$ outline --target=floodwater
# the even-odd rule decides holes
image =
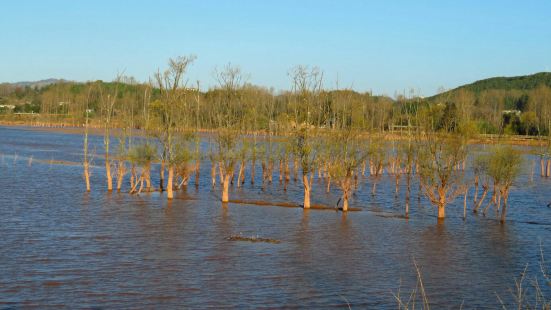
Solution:
[[[101,159],[102,137],[91,136],[92,150],[96,155],[93,164],[91,193],[85,193],[81,167],[77,165],[82,159],[82,136],[17,128],[0,127],[0,307],[111,308],[349,308],[399,308],[394,297],[399,292],[405,301],[416,283],[415,261],[419,267],[428,298],[433,308],[500,308],[498,296],[507,304],[514,302],[511,290],[526,266],[529,302],[534,303],[532,285],[536,278],[547,299],[551,299],[551,285],[543,277],[540,268],[541,254],[551,262],[551,210],[546,204],[551,201],[550,180],[530,175],[533,157],[526,156],[523,173],[511,191],[508,221],[504,226],[497,221],[492,210],[488,217],[469,215],[462,221],[462,197],[447,207],[447,218],[443,224],[436,224],[436,210],[423,198],[418,201],[417,184],[413,185],[411,216],[409,220],[393,217],[403,213],[404,190],[402,182],[399,198],[394,198],[394,182],[386,175],[377,188],[377,196],[371,198],[369,178],[362,179],[359,191],[350,204],[363,210],[349,213],[229,203],[225,208],[219,201],[219,188],[212,190],[210,184],[210,164],[204,160],[198,189],[191,180],[187,189],[177,192],[175,200],[168,204],[163,194],[147,193],[135,196],[124,193],[106,193]],[[259,178],[253,187],[248,180],[243,188],[231,188],[230,198],[301,203],[301,185],[292,181],[285,193],[274,175],[274,183],[263,189]],[[313,202],[333,206],[340,196],[337,190],[325,195],[323,183],[314,180]],[[280,243],[257,243],[225,240],[232,235],[277,239]]]

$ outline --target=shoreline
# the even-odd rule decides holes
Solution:
[[[544,137],[532,136],[512,136],[492,134],[479,134],[468,143],[470,144],[482,144],[486,145],[505,144],[519,146],[530,146],[539,147],[547,145]],[[49,132],[55,132],[59,133],[80,135],[84,134],[84,125],[80,126],[68,123],[54,123],[38,122],[10,121],[0,120],[0,126],[9,127],[16,127]],[[406,140],[408,137],[400,132],[383,132],[385,139],[392,141]],[[89,125],[88,129],[90,135],[95,135],[99,136],[103,135],[104,131],[103,126],[93,125]],[[246,135],[252,135],[261,138],[269,136],[266,131],[254,131],[252,132],[245,132]],[[216,132],[216,129],[196,129],[201,134],[211,134]],[[143,129],[133,129],[133,134],[139,137],[143,135]],[[110,128],[115,135],[121,128]],[[279,133],[272,136],[286,136]],[[377,136],[382,133],[376,133]]]

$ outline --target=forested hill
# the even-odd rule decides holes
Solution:
[[[542,72],[528,75],[509,77],[494,77],[481,80],[468,84],[463,85],[456,88],[434,96],[430,97],[430,99],[438,99],[444,96],[452,95],[461,90],[477,93],[490,90],[517,90],[522,91],[531,90],[543,85],[544,86],[551,87],[551,72]]]
[[[429,103],[436,103],[441,107],[448,108],[443,114],[450,114],[458,120],[475,122],[479,128],[480,132],[491,133],[502,133],[538,135],[551,133],[551,72],[542,72],[530,75],[511,77],[495,77],[482,80],[453,89],[425,99]]]

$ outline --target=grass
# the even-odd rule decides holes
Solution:
[[[511,309],[515,309],[519,310],[526,309],[532,309],[551,310],[551,298],[545,295],[540,279],[544,281],[544,285],[551,286],[551,277],[544,258],[542,245],[540,240],[540,258],[539,267],[541,275],[528,276],[528,264],[526,264],[520,275],[514,279],[514,285],[509,291],[513,299],[513,303],[506,304],[500,294],[495,292],[496,297],[502,309],[506,310]],[[421,309],[426,310],[430,310],[430,302],[428,296],[422,277],[420,268],[415,259],[413,259],[416,275],[416,285],[406,294],[402,294],[401,282],[396,293],[391,293],[396,301],[399,310]],[[463,309],[463,301],[459,308]]]

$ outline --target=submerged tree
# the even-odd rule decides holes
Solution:
[[[293,98],[292,102],[294,115],[293,146],[295,157],[295,171],[299,164],[302,169],[302,181],[304,192],[304,197],[303,208],[307,209],[311,207],[310,198],[313,173],[317,155],[312,123],[311,115],[319,100],[322,88],[323,74],[317,67],[311,68],[304,66],[297,66],[291,70],[290,74],[293,84]]]
[[[342,191],[343,211],[348,211],[349,207],[349,200],[352,194],[353,184],[353,177],[354,179],[356,169],[358,168],[365,158],[365,153],[362,152],[362,148],[356,131],[346,130],[335,134],[330,140],[331,150],[331,157],[334,161],[328,166],[329,173],[341,189]]]
[[[177,183],[176,188],[182,188],[182,186],[186,186],[191,178],[192,173],[194,173],[197,168],[197,161],[193,164],[189,163],[194,159],[196,155],[194,134],[190,133],[179,133],[174,140],[174,155],[171,161],[175,169],[174,176],[175,182]]]
[[[408,141],[403,143],[399,149],[402,154],[403,159],[404,163],[404,172],[406,180],[405,208],[405,217],[409,219],[409,212],[411,192],[411,186],[416,158],[416,154],[417,150],[414,144],[410,138]]]
[[[130,129],[126,128],[122,128],[119,132],[118,137],[118,142],[116,158],[115,162],[116,168],[116,178],[117,176],[116,189],[119,193],[121,190],[125,174],[127,173],[126,162],[128,153],[127,136]]]
[[[509,146],[499,146],[492,151],[489,157],[488,175],[492,178],[496,187],[498,195],[497,199],[496,208],[497,213],[501,212],[501,218],[500,216],[501,223],[505,221],[507,213],[509,192],[512,185],[519,173],[522,160],[521,156],[518,151]],[[501,207],[501,202],[503,199],[503,204]]]
[[[184,77],[190,64],[195,60],[195,56],[185,56],[169,59],[168,69],[163,72],[158,71],[154,76],[156,85],[159,90],[159,100],[151,104],[156,116],[155,121],[152,127],[162,147],[161,170],[162,175],[164,172],[164,164],[168,164],[167,195],[167,199],[173,199],[173,185],[175,174],[175,169],[178,162],[178,155],[176,149],[178,146],[176,142],[178,133],[188,125],[185,121],[181,112],[184,107],[184,103],[187,90],[185,83]],[[165,181],[161,179],[161,185]]]
[[[217,104],[220,109],[218,117],[220,128],[217,130],[215,139],[216,145],[216,154],[215,156],[218,161],[222,186],[222,196],[221,201],[225,203],[229,202],[229,186],[234,174],[235,167],[240,158],[243,158],[241,133],[243,129],[243,125],[240,120],[239,115],[239,107],[241,104],[241,93],[243,86],[243,76],[240,68],[229,64],[222,70],[215,73],[218,84],[218,90],[219,94]]]
[[[489,189],[489,178],[487,173],[489,164],[489,157],[485,154],[480,154],[474,158],[473,163],[474,185],[474,190],[473,205],[474,203],[473,213],[478,213],[478,211],[482,205],[488,193]],[[478,196],[478,192],[479,184],[482,188],[482,193],[480,199]]]
[[[131,170],[131,182],[130,184],[131,188],[130,193],[141,193],[144,188],[144,182],[146,191],[150,191],[151,187],[151,165],[157,158],[157,147],[150,143],[146,142],[132,146],[128,152],[128,157],[132,167]]]
[[[296,131],[294,135],[295,155],[302,170],[302,181],[304,192],[303,208],[307,209],[311,207],[311,190],[313,173],[315,166],[317,153],[317,149],[314,140],[314,138],[308,135],[308,129],[303,128]]]
[[[85,119],[84,130],[83,153],[83,166],[86,189],[87,192],[90,192],[91,187],[90,182],[90,170],[89,141],[89,124],[90,114],[91,110],[89,109],[92,90],[93,86],[89,84],[88,88],[88,92],[85,105],[84,114]]]
[[[372,181],[372,188],[371,195],[375,196],[376,192],[376,188],[378,183],[379,182],[384,171],[385,160],[387,155],[387,145],[385,139],[380,135],[374,135],[370,140],[367,146],[367,151],[369,158],[369,163],[370,177]]]
[[[101,108],[101,112],[104,130],[104,156],[106,176],[107,186],[108,191],[112,191],[113,187],[111,168],[110,148],[111,130],[114,126],[113,122],[115,114],[115,105],[118,99],[120,82],[122,76],[118,74],[113,87],[108,87],[98,82],[97,84],[99,92]]]
[[[222,182],[222,194],[221,201],[225,203],[229,202],[229,187],[234,171],[236,165],[240,157],[240,146],[237,132],[233,131],[230,129],[222,129],[217,132],[216,138],[217,150],[217,160],[220,167]]]
[[[419,179],[423,192],[433,205],[437,207],[438,213],[438,219],[444,219],[446,205],[454,200],[456,196],[464,191],[464,187],[462,183],[464,175],[464,171],[458,168],[459,164],[464,161],[466,154],[466,148],[463,139],[454,135],[446,133],[433,133],[425,136],[425,141],[420,141],[419,158]]]

